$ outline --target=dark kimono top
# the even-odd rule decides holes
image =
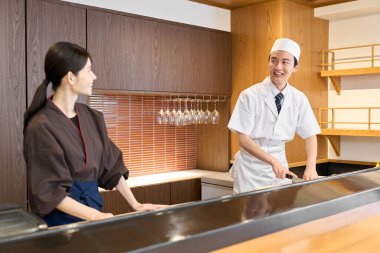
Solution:
[[[122,176],[128,178],[128,171],[124,164],[122,153],[113,142],[109,139],[102,113],[92,109],[86,105],[77,103],[75,107],[79,119],[80,130],[71,122],[49,98],[46,105],[32,118],[24,132],[24,157],[27,165],[28,185],[28,198],[32,212],[41,216],[48,214],[67,196],[69,196],[70,188],[74,180],[85,181],[98,181],[99,187],[110,190],[115,187]]]

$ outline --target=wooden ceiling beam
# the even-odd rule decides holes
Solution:
[[[266,0],[188,0],[191,1],[196,2],[212,6],[228,9],[232,9],[246,6],[257,3],[263,2]],[[326,6],[343,3],[348,2],[355,1],[357,0],[292,0],[290,1],[295,1],[315,8],[320,7]]]

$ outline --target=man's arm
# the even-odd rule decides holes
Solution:
[[[290,171],[286,168],[274,157],[262,150],[260,146],[255,143],[249,136],[241,133],[238,133],[238,138],[240,147],[241,147],[249,153],[254,156],[258,159],[272,166],[272,168],[277,178],[285,179],[286,174],[290,175],[294,177],[297,177],[294,173]]]
[[[307,157],[307,162],[305,171],[302,179],[309,180],[318,178],[318,175],[316,171],[316,167],[317,149],[317,139],[316,135],[314,135],[310,137],[305,139],[305,146]]]

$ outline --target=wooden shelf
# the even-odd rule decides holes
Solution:
[[[379,74],[380,74],[380,67],[368,67],[366,68],[359,68],[347,69],[331,70],[327,70],[321,71],[321,77],[332,77],[339,76],[337,77],[344,76],[362,75]]]
[[[325,70],[321,71],[321,77],[329,77],[337,94],[340,95],[341,87],[341,76],[346,76],[365,75],[380,74],[380,67],[369,67],[365,68],[358,68],[350,69],[330,70]]]
[[[340,137],[343,136],[353,136],[380,137],[380,130],[364,130],[344,129],[336,129],[324,128],[326,129],[321,129],[321,133],[318,135],[324,135],[327,137],[331,144],[337,156],[340,156]]]
[[[323,50],[322,51],[322,64],[321,77],[329,77],[338,95],[340,95],[341,85],[341,76],[367,75],[376,74],[380,74],[380,66],[375,67],[375,62],[380,61],[379,57],[375,55],[376,48],[380,47],[380,44],[370,44],[368,45],[363,45]],[[344,51],[346,54],[352,54],[356,51],[351,51],[353,50],[360,49],[368,52],[362,54],[359,59],[351,58],[353,59],[341,59],[342,54],[338,52]],[[337,66],[341,64],[352,64],[350,66],[356,66],[354,64],[359,64],[365,64],[366,67],[357,68],[341,69],[336,69]],[[358,57],[355,53],[352,57]]]
[[[366,130],[346,129],[337,129],[326,128],[320,130],[322,131],[320,135],[339,136],[361,136],[376,137],[380,137],[380,130]]]

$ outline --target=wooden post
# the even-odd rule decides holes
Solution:
[[[336,109],[332,108],[332,120],[331,124],[332,122],[331,128],[334,128],[335,114],[335,110]]]
[[[324,66],[325,63],[325,59],[324,61],[325,55],[325,50],[322,50],[322,71],[326,70],[325,69],[325,64]]]
[[[335,52],[332,52],[331,68],[331,70],[334,70],[335,68]]]
[[[368,130],[372,129],[371,128],[371,108],[368,108]]]

